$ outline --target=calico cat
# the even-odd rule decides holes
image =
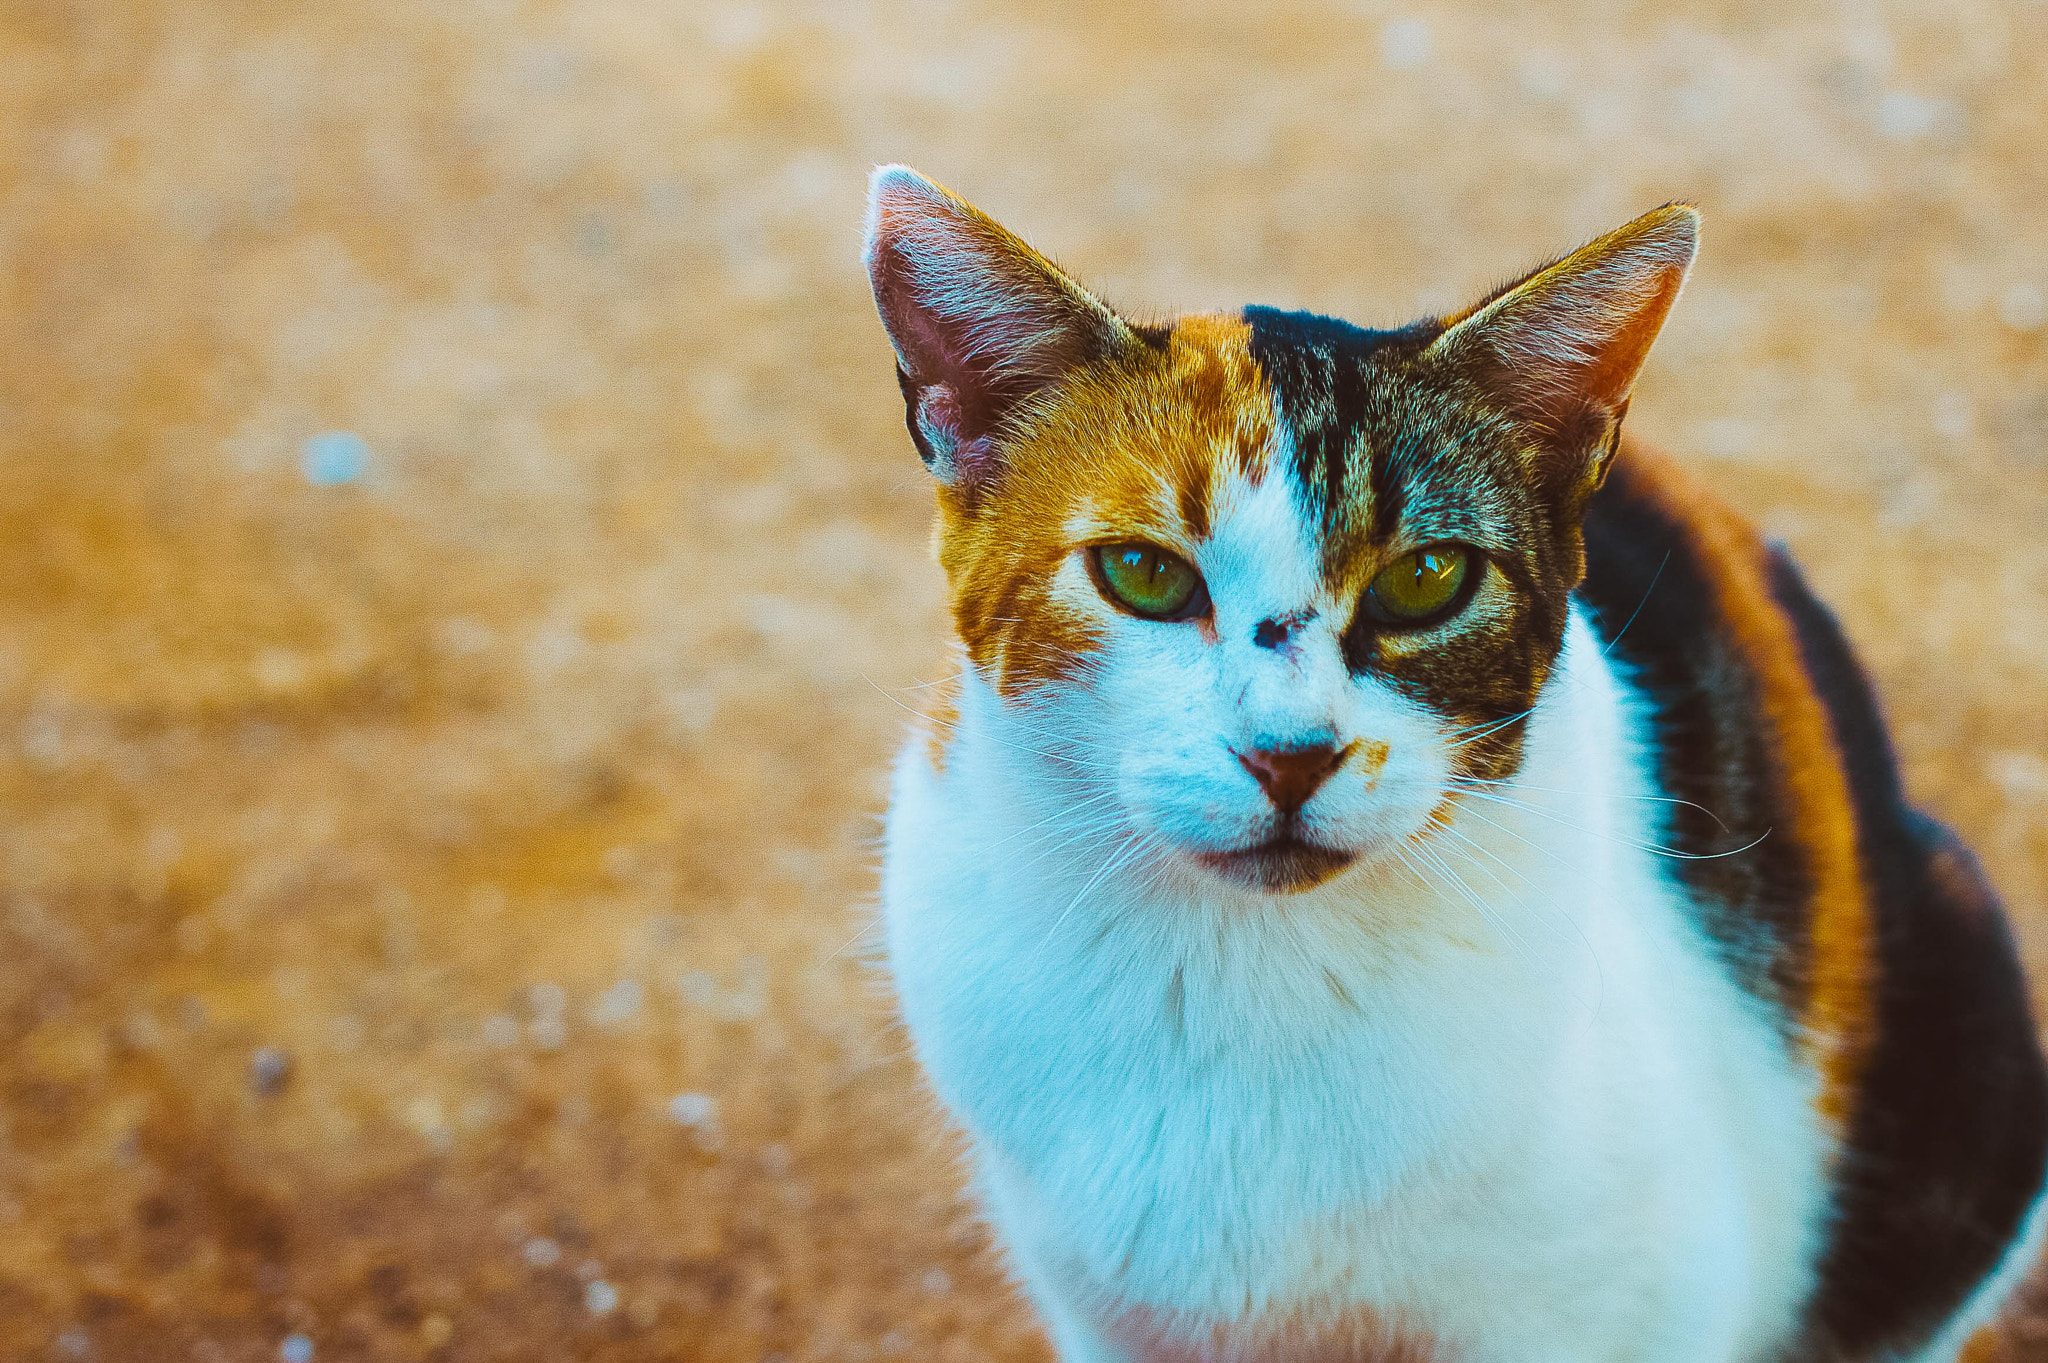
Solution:
[[[2048,1152],[2048,1080],[2006,922],[1968,851],[1905,801],[1869,683],[1791,563],[1679,469],[1619,436],[1633,382],[1692,265],[1697,213],[1666,205],[1454,314],[1384,331],[1264,306],[1149,325],[1122,319],[982,212],[905,168],[874,175],[865,256],[919,453],[937,483],[937,534],[962,666],[897,766],[883,875],[886,954],[919,1058],[969,1139],[978,1193],[1069,1363],[1364,1363],[1368,1360],[1948,1360],[1972,1351],[2039,1240]]]

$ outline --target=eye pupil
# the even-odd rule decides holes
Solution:
[[[1103,546],[1092,551],[1097,585],[1107,598],[1127,612],[1151,619],[1180,620],[1196,614],[1206,603],[1202,580],[1191,564],[1157,546],[1141,545]]]
[[[1472,552],[1460,546],[1447,545],[1414,551],[1389,564],[1375,578],[1366,595],[1366,612],[1383,625],[1401,628],[1417,628],[1447,617],[1458,605],[1471,568]]]

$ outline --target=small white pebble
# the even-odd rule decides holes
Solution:
[[[643,1000],[643,987],[636,979],[622,979],[598,997],[587,1012],[592,1024],[605,1027],[616,1026],[632,1019],[640,1010]]]
[[[284,1363],[311,1363],[315,1353],[315,1349],[312,1339],[301,1333],[293,1333],[285,1338],[280,1345],[279,1354]]]
[[[307,674],[307,663],[303,656],[290,650],[280,649],[266,649],[255,660],[254,671],[260,684],[268,690],[277,691],[291,690],[303,683]]]
[[[1961,439],[1969,434],[1974,423],[1974,409],[1967,394],[1956,390],[1946,390],[1936,397],[1931,416],[1931,422],[1936,432],[1947,439]]]
[[[416,1133],[437,1149],[447,1149],[453,1140],[447,1125],[445,1111],[440,1100],[433,1095],[422,1095],[410,1101],[405,1111],[405,1121]]]
[[[567,995],[562,986],[552,983],[540,983],[532,986],[528,991],[529,1006],[538,1018],[560,1017],[566,1008]]]
[[[362,437],[352,432],[332,431],[309,437],[301,448],[302,469],[307,480],[317,486],[335,486],[354,482],[363,476],[369,460],[369,447]]]
[[[1431,48],[1431,36],[1427,22],[1418,18],[1392,20],[1385,24],[1380,34],[1380,49],[1382,60],[1390,67],[1397,69],[1412,69],[1427,61]]]
[[[495,1049],[506,1049],[516,1045],[520,1036],[520,1027],[514,1018],[504,1014],[494,1014],[483,1022],[481,1029],[482,1038],[487,1045]]]
[[[1524,91],[1539,98],[1554,99],[1563,96],[1569,87],[1569,74],[1562,61],[1554,52],[1535,52],[1524,57],[1518,68],[1519,81]]]
[[[56,1344],[61,1351],[70,1357],[85,1357],[91,1350],[90,1340],[84,1330],[74,1327],[63,1332],[57,1337]]]
[[[50,769],[61,767],[65,760],[65,743],[61,724],[55,717],[45,714],[32,715],[23,723],[21,741],[24,752],[36,765]]]
[[[549,1051],[560,1049],[567,1041],[566,1026],[560,1016],[545,1016],[536,1019],[530,1026],[530,1033],[534,1046]]]
[[[952,1284],[949,1274],[945,1270],[938,1268],[932,1268],[924,1273],[921,1279],[921,1285],[924,1291],[932,1295],[943,1295],[951,1290]]]
[[[891,1330],[882,1336],[878,1343],[879,1350],[886,1356],[900,1356],[909,1353],[911,1349],[911,1342],[907,1334],[900,1330]]]
[[[2048,298],[2041,289],[2027,283],[2017,283],[2005,290],[1999,299],[1997,309],[2000,320],[2011,329],[2023,332],[2038,331],[2048,320]]]
[[[668,1107],[669,1114],[673,1120],[682,1125],[696,1127],[707,1126],[716,1119],[716,1101],[707,1094],[689,1092],[676,1094],[670,1101]]]
[[[152,1014],[146,1011],[137,1011],[129,1014],[123,1026],[122,1035],[127,1044],[139,1050],[153,1050],[162,1045],[164,1040],[162,1028]]]
[[[545,1268],[554,1265],[560,1258],[561,1250],[557,1242],[547,1237],[536,1237],[526,1242],[522,1250],[523,1257],[529,1265],[538,1268]]]
[[[1986,763],[1990,776],[2003,787],[2009,795],[2035,802],[2048,802],[2048,762],[2030,752],[2018,750],[1991,753]]]
[[[1952,101],[1938,97],[1921,96],[1908,91],[1894,90],[1886,94],[1879,100],[1876,113],[1876,127],[1880,134],[1893,140],[1908,141],[1923,137],[1935,132],[1955,116],[1956,110]]]
[[[587,1310],[594,1315],[607,1315],[617,1307],[619,1295],[616,1288],[607,1281],[600,1279],[589,1283],[585,1289],[584,1299]]]
[[[781,1178],[789,1173],[793,1161],[788,1147],[780,1143],[772,1143],[761,1148],[759,1157],[763,1170],[772,1177]]]
[[[261,1096],[271,1096],[281,1091],[290,1078],[292,1063],[288,1053],[277,1047],[265,1046],[255,1051],[251,1060],[249,1077],[252,1088]]]
[[[350,1051],[361,1045],[365,1037],[365,1029],[361,1021],[353,1016],[341,1015],[330,1020],[328,1031],[331,1045],[338,1050]]]
[[[465,656],[476,656],[487,652],[495,642],[495,634],[489,625],[470,617],[454,617],[442,622],[437,632],[439,643],[450,652]]]

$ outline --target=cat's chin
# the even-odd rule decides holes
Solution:
[[[1322,885],[1350,867],[1357,859],[1358,853],[1311,843],[1290,834],[1248,848],[1225,852],[1207,851],[1193,853],[1193,859],[1206,870],[1239,885],[1276,894],[1299,893]]]

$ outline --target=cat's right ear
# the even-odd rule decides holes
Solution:
[[[864,256],[879,313],[895,350],[910,432],[927,467],[945,483],[970,489],[995,471],[1005,430],[1032,399],[1079,366],[1131,342],[1132,334],[1118,318],[1039,253],[970,204],[904,166],[878,168],[871,179]]]
[[[1691,206],[1675,202],[1644,215],[1504,289],[1467,313],[1445,320],[1449,326],[1424,355],[1464,376],[1533,438],[1530,471],[1538,484],[1575,518],[1604,478],[1636,378],[1689,273],[1697,247],[1699,215]]]

